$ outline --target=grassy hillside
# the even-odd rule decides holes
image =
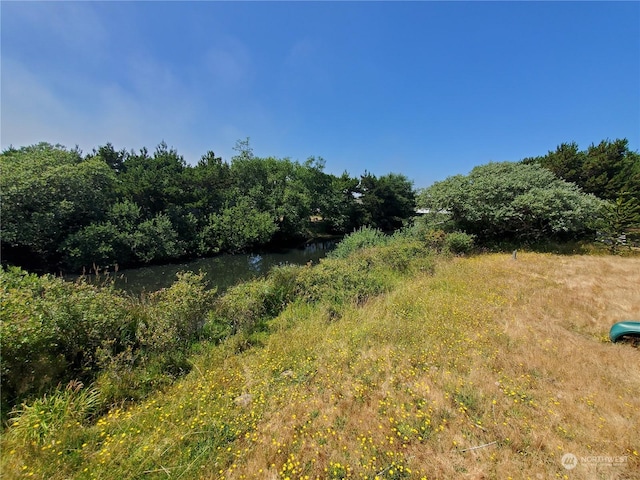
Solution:
[[[434,275],[425,271],[396,281],[390,291],[363,303],[335,311],[322,304],[295,302],[287,307],[251,347],[239,336],[217,346],[202,345],[189,375],[132,407],[115,409],[88,424],[72,421],[42,438],[29,437],[29,430],[41,428],[37,410],[6,431],[2,440],[2,473],[4,478],[184,478],[384,478],[535,478],[640,478],[640,349],[628,344],[610,344],[607,334],[612,322],[640,318],[640,259],[605,256],[561,256],[527,253],[513,260],[510,255],[497,254],[438,261]],[[73,399],[88,389],[75,388],[60,409],[74,409]],[[577,456],[578,465],[567,470],[561,460],[567,452]],[[618,457],[617,465],[607,465],[597,456]]]

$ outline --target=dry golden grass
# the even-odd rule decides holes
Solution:
[[[6,441],[3,446],[5,477],[12,478],[30,474],[37,478],[130,478],[329,479],[348,478],[509,479],[623,479],[640,478],[640,349],[627,344],[611,344],[606,336],[614,321],[640,318],[640,259],[603,256],[559,256],[528,253],[513,261],[510,255],[486,255],[441,262],[433,276],[422,274],[402,282],[394,291],[347,310],[338,319],[321,306],[293,304],[275,320],[263,346],[236,353],[232,344],[210,349],[196,358],[194,372],[170,389],[127,411],[114,411],[61,445],[22,449]],[[567,470],[561,459],[568,453],[577,456],[577,467]],[[598,457],[617,457],[615,466]]]
[[[286,331],[286,344],[274,336],[270,345],[274,357],[291,358],[291,350],[305,344],[313,376],[297,384],[283,386],[281,401],[269,403],[245,462],[227,474],[232,478],[272,477],[311,478],[404,478],[398,467],[411,470],[410,478],[633,478],[638,465],[640,402],[640,351],[628,345],[613,345],[607,341],[607,332],[614,321],[640,317],[640,259],[523,254],[516,262],[503,255],[484,256],[441,265],[436,277],[420,277],[331,325],[320,319],[309,319]],[[579,465],[570,471],[560,463],[565,452],[578,456]],[[610,467],[594,456],[623,457],[623,464]]]

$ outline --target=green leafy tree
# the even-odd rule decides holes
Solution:
[[[134,243],[134,234],[141,220],[141,208],[129,200],[115,203],[106,214],[106,221],[93,223],[70,235],[61,246],[65,265],[76,271],[89,270],[95,267],[105,268],[116,265],[128,265],[135,262],[135,257],[133,253]]]
[[[99,158],[112,168],[115,173],[120,173],[124,168],[124,164],[127,158],[128,154],[125,150],[116,151],[111,143],[107,143],[106,145],[98,147],[99,148],[93,150],[92,154],[90,154],[86,159],[95,158]]]
[[[422,192],[419,199],[419,207],[438,212],[446,212],[450,217],[454,228],[476,235],[481,241],[507,239],[536,240],[547,237],[561,237],[576,236],[590,230],[602,204],[596,197],[583,193],[576,185],[557,178],[552,172],[537,165],[504,162],[475,167],[467,176],[457,175],[436,183]]]
[[[327,175],[323,172],[325,162],[321,159],[310,158],[302,164],[286,159],[280,163],[283,191],[281,204],[278,208],[279,216],[279,232],[284,236],[290,238],[301,236],[310,228],[311,216],[321,212],[322,203],[321,198],[326,195],[328,187]]]
[[[563,143],[557,147],[555,151],[549,151],[546,156],[527,158],[522,161],[526,164],[538,164],[551,171],[558,177],[563,179],[568,182],[580,184],[582,177],[582,169],[585,159],[585,153],[580,151],[577,143],[572,142],[570,143]]]
[[[146,219],[164,211],[171,205],[181,205],[188,202],[188,198],[183,181],[183,176],[186,166],[184,159],[173,149],[169,149],[166,143],[162,142],[158,146],[153,156],[149,156],[146,149],[140,150],[139,154],[130,153],[122,164],[122,171],[119,175],[119,187],[122,198],[133,202],[140,206]]]
[[[72,234],[63,242],[61,249],[64,254],[64,264],[76,271],[90,271],[94,268],[102,269],[117,265],[128,265],[132,260],[131,237],[125,232],[121,231],[117,226],[110,222],[102,222],[100,223],[93,223]]]
[[[635,164],[635,171],[640,161],[640,156],[636,153],[629,151],[627,139],[619,139],[613,142],[604,140],[597,145],[592,145],[588,147],[586,154],[581,181],[585,192],[591,193],[603,199],[615,201],[623,192],[627,192],[640,201],[640,183],[631,181]]]
[[[205,225],[200,234],[200,253],[205,254],[215,254],[222,251],[237,252],[246,250],[254,246],[263,244],[269,241],[277,229],[270,214],[257,210],[248,198],[240,198],[236,204],[227,206],[219,213],[210,214]]]
[[[623,192],[624,193],[613,202],[606,202],[603,206],[601,221],[598,225],[598,229],[601,239],[610,246],[613,253],[617,252],[623,236],[630,237],[633,233],[640,234],[640,205],[629,193]],[[631,246],[631,239],[627,237],[627,244]]]
[[[367,173],[359,180],[344,173],[340,178],[324,172],[325,160],[312,157],[301,163],[287,158],[259,158],[254,155],[247,139],[236,143],[236,154],[228,164],[209,150],[195,166],[187,165],[181,155],[162,141],[151,155],[144,147],[138,152],[117,151],[109,142],[83,158],[80,151],[44,143],[20,149],[9,148],[1,156],[3,205],[2,258],[14,263],[53,270],[64,267],[75,269],[157,262],[226,251],[239,251],[271,243],[292,242],[322,232],[345,233],[365,224],[386,230],[398,229],[414,212],[415,195],[411,183],[402,175],[391,174],[378,178]]]
[[[232,182],[230,168],[228,164],[222,161],[222,158],[215,156],[214,152],[210,151],[203,155],[195,167],[187,167],[183,173],[184,190],[188,196],[186,207],[195,214],[202,217],[218,211],[222,208],[232,186]]]
[[[624,192],[640,202],[640,155],[629,150],[627,139],[618,139],[614,141],[604,140],[597,145],[593,144],[588,147],[586,151],[580,151],[576,143],[564,143],[558,146],[555,151],[549,151],[546,156],[523,159],[523,163],[530,164],[538,164],[548,169],[564,180],[575,183],[582,188],[584,192],[593,194],[600,198],[614,202]]]
[[[378,178],[371,173],[365,172],[360,181],[360,198],[362,213],[362,223],[386,231],[391,231],[402,227],[407,220],[415,215],[415,194],[412,183],[405,175],[391,173]]]
[[[125,232],[128,234],[132,233],[140,222],[142,217],[141,207],[129,200],[125,200],[113,204],[107,213],[107,220],[117,226],[120,230]]]
[[[0,155],[0,164],[2,172],[2,221],[1,238],[4,259],[18,263],[27,262],[34,257],[51,266],[55,265],[59,259],[59,248],[66,238],[91,223],[103,219],[104,213],[114,198],[116,178],[112,169],[99,157],[83,160],[78,150],[67,150],[64,146],[41,143],[33,146],[8,150]]]
[[[182,252],[182,256],[193,257],[201,255],[199,248],[199,233],[204,224],[206,217],[202,217],[200,212],[195,212],[187,207],[172,206],[167,209],[165,213],[169,218],[174,229],[178,235],[178,250]]]
[[[230,168],[234,186],[231,192],[230,201],[237,204],[244,196],[254,205],[257,210],[270,215],[280,237],[287,239],[300,235],[309,226],[311,214],[319,207],[315,188],[323,186],[317,179],[322,179],[323,162],[311,159],[302,165],[289,159],[261,158],[253,156],[251,152],[245,150],[242,154],[234,157]]]
[[[353,231],[359,223],[360,219],[360,213],[356,199],[356,194],[359,190],[359,179],[351,177],[346,171],[340,177],[334,176],[329,176],[328,179],[329,184],[324,194],[320,198],[321,203],[320,210],[322,217],[326,222],[330,231],[337,233],[347,233]]]
[[[179,258],[184,255],[184,251],[181,247],[178,234],[175,230],[169,218],[166,214],[160,213],[154,217],[141,223],[137,228],[133,235],[133,252],[136,258],[143,263],[160,262]]]

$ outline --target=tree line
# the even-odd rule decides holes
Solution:
[[[477,166],[467,175],[454,175],[417,193],[406,176],[392,173],[378,177],[368,172],[354,178],[346,172],[339,176],[326,173],[324,159],[312,157],[303,162],[254,155],[247,139],[236,143],[236,153],[228,163],[209,150],[193,167],[162,141],[151,154],[145,147],[138,152],[114,149],[109,143],[84,156],[79,150],[45,143],[4,151],[0,156],[2,175],[2,262],[40,271],[79,271],[99,267],[142,265],[291,244],[324,234],[343,235],[364,226],[392,232],[407,223],[415,214],[416,205],[429,212],[425,221],[435,228],[472,234],[479,245],[504,241],[533,242],[548,239],[566,240],[590,236],[598,230],[610,244],[623,234],[640,232],[640,154],[629,150],[627,139],[605,140],[580,151],[576,143],[564,143],[543,156]]]
[[[342,235],[365,225],[388,231],[397,229],[415,213],[415,194],[412,182],[403,175],[390,173],[379,177],[367,172],[356,178],[345,172],[339,176],[326,173],[324,159],[311,157],[304,162],[255,156],[247,139],[236,144],[236,154],[228,163],[209,150],[195,165],[188,165],[179,153],[162,141],[151,154],[145,147],[138,151],[116,150],[109,142],[84,156],[81,151],[47,143],[5,150],[0,156],[2,175],[2,262],[42,271],[77,271],[98,267],[142,265],[295,243],[314,236],[327,234]]]

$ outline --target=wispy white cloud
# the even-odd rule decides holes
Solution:
[[[34,143],[40,141],[49,141],[53,143],[60,143],[71,140],[68,136],[68,129],[73,122],[72,115],[54,92],[26,67],[4,56],[2,63],[1,143],[4,149],[11,144],[18,146]]]
[[[32,30],[38,31],[40,35],[52,39],[70,51],[94,55],[108,45],[109,37],[109,31],[108,26],[95,5],[90,2],[14,2],[4,2],[2,7],[4,19],[3,27],[10,23],[19,24],[28,24]]]
[[[286,60],[286,63],[294,67],[302,63],[307,63],[317,50],[317,45],[310,38],[306,37],[298,40],[293,44],[289,50]]]
[[[283,135],[283,122],[276,119],[273,107],[256,89],[264,88],[253,52],[239,37],[221,32],[205,40],[204,44],[181,44],[179,48],[191,48],[188,61],[177,61],[130,27],[138,21],[135,16],[126,18],[126,28],[119,28],[122,4],[107,7],[103,4],[57,2],[51,5],[39,3],[20,8],[13,4],[6,13],[3,3],[3,26],[14,21],[29,31],[39,32],[39,41],[29,43],[30,50],[21,49],[19,41],[2,56],[1,148],[27,145],[43,141],[71,146],[78,144],[86,152],[109,141],[117,148],[137,149],[143,146],[152,149],[163,139],[191,162],[196,162],[209,148],[228,160],[234,153],[232,148],[236,140],[250,137],[257,151],[276,148]],[[39,52],[35,45],[54,46],[55,60]],[[16,26],[7,36],[14,42],[22,35]]]
[[[60,93],[56,85],[34,74],[26,65],[4,58],[2,68],[2,128],[1,141],[2,147],[27,145],[43,141],[71,146],[78,144],[82,149],[89,150],[110,141],[119,148],[139,148],[143,146],[151,148],[164,139],[171,144],[175,139],[186,146],[189,142],[191,127],[196,120],[192,108],[193,100],[177,85],[162,85],[161,81],[157,85],[142,76],[137,77],[136,89],[130,90],[117,83],[105,83],[92,79],[87,87],[72,97]]]
[[[37,31],[43,42],[56,43],[56,53],[62,61],[54,62],[19,48],[2,52],[1,124],[1,147],[28,145],[42,140],[71,146],[78,144],[87,151],[108,141],[119,147],[136,148],[144,146],[151,148],[164,139],[170,144],[175,139],[187,146],[195,122],[195,95],[174,71],[161,59],[157,59],[137,45],[128,51],[114,51],[111,44],[118,32],[108,24],[115,20],[111,17],[101,17],[97,9],[89,3],[57,2],[53,4],[27,5],[21,8],[3,8],[3,28],[12,22],[29,26],[27,31]],[[105,62],[98,68],[81,68],[91,62]],[[20,32],[15,29],[9,34],[13,42],[20,38]]]

